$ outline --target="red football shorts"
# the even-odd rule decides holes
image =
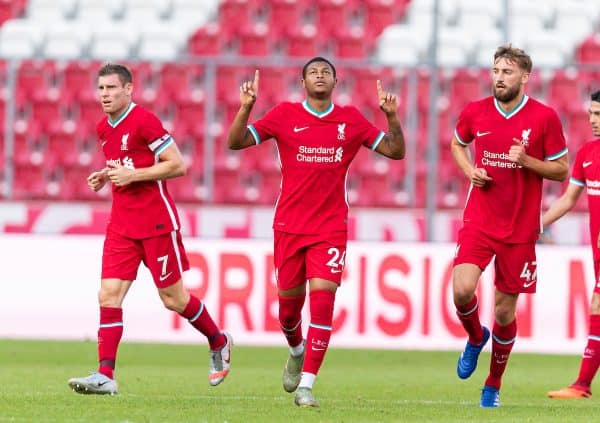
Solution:
[[[535,247],[535,242],[510,244],[494,240],[480,231],[464,227],[459,231],[457,247],[454,260],[454,265],[465,263],[474,264],[484,270],[495,255],[495,285],[498,291],[511,294],[524,293],[535,293],[537,282],[537,267]]]
[[[102,279],[113,278],[131,281],[135,280],[140,263],[143,262],[150,271],[157,287],[162,288],[167,287],[179,281],[184,271],[189,269],[189,263],[184,249],[180,232],[175,231],[158,236],[144,239],[133,239],[125,237],[113,231],[108,230],[105,238],[102,261]]]
[[[346,256],[347,232],[339,232],[315,235],[294,234],[274,230],[274,261],[276,272],[278,289],[283,290],[290,289],[305,283],[307,279],[316,278],[322,278],[340,284]]]

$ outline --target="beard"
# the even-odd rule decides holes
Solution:
[[[521,85],[517,85],[512,87],[504,87],[504,92],[502,93],[499,92],[496,86],[493,87],[493,94],[496,99],[500,102],[504,103],[508,103],[516,98],[520,91]]]

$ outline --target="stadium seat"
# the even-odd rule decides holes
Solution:
[[[294,30],[292,30],[287,40],[286,54],[291,57],[306,58],[317,56],[319,51],[319,38],[316,28],[312,25],[304,25]]]
[[[65,92],[71,101],[75,101],[95,99],[96,93],[96,73],[100,67],[98,63],[86,61],[69,61],[66,65],[62,72],[62,79],[61,90]]]
[[[15,19],[5,22],[0,28],[0,57],[11,59],[29,59],[38,55],[40,46],[44,39],[44,33],[36,22],[23,19]]]
[[[317,0],[315,9],[317,14],[315,24],[318,29],[319,35],[324,38],[330,38],[334,36],[339,29],[348,27],[347,16],[348,4],[348,0]]]
[[[356,27],[348,30],[337,31],[335,37],[336,43],[335,56],[344,59],[363,59],[367,57],[373,46],[369,43],[365,33],[361,28]]]
[[[277,40],[287,36],[290,29],[301,25],[302,21],[302,15],[305,9],[305,3],[300,0],[272,0],[269,5],[269,15],[268,19],[269,31]]]
[[[249,7],[250,1],[248,0],[222,0],[219,6],[218,21],[220,27],[224,28],[228,28],[232,31],[232,35],[237,37],[241,35],[241,31],[250,21],[250,16],[251,8]]]
[[[191,36],[188,41],[188,50],[191,55],[206,56],[214,56],[220,53],[229,40],[223,36],[224,31],[221,31],[221,26],[215,23],[211,23],[196,30]]]
[[[49,21],[53,23],[46,29],[46,38],[43,47],[43,53],[46,58],[61,59],[78,59],[86,54],[91,40],[91,32],[88,26],[82,22],[76,21]]]
[[[366,32],[370,32],[375,37],[379,36],[384,29],[389,26],[394,24],[399,18],[403,16],[406,11],[406,6],[409,2],[409,0],[366,0],[364,4],[366,11],[365,25],[364,26]]]
[[[267,25],[260,23],[251,24],[242,30],[241,36],[239,40],[239,46],[238,53],[243,56],[265,56],[269,54],[271,49],[271,37]]]
[[[547,102],[559,110],[563,111],[569,108],[575,99],[578,101],[582,98],[581,77],[578,71],[574,68],[568,68],[570,69],[556,71],[549,82]]]
[[[60,21],[71,18],[75,11],[77,0],[63,0],[59,1],[51,0],[28,0],[26,14],[27,12],[27,18],[38,22],[53,22]]]
[[[577,48],[576,55],[577,61],[582,64],[596,64],[600,63],[600,33],[596,33],[591,36],[585,39],[583,43]]]
[[[120,21],[108,21],[92,27],[92,38],[89,49],[89,54],[93,59],[119,61],[128,59],[134,55],[139,41],[140,35],[138,29]]]
[[[40,166],[26,165],[16,165],[14,171],[13,194],[13,198],[17,200],[32,200],[43,199],[47,197],[46,186],[47,186],[45,172],[44,168]]]

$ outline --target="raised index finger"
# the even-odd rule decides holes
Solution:
[[[381,80],[377,80],[376,85],[377,83],[377,91],[379,95],[381,95],[383,91]]]
[[[257,86],[259,81],[259,71],[257,68],[255,71],[254,79],[253,84]]]

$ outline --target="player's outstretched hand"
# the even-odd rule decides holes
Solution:
[[[259,69],[255,70],[254,80],[244,82],[240,87],[240,101],[242,106],[252,106],[255,102],[257,98],[259,85]]]
[[[397,100],[396,96],[390,93],[383,90],[381,81],[377,79],[377,89],[379,104],[380,109],[387,114],[395,114],[397,111]]]
[[[107,171],[108,173],[108,168],[105,168],[100,171],[93,172],[88,176],[87,181],[88,186],[92,191],[97,192],[105,185],[108,180]]]

